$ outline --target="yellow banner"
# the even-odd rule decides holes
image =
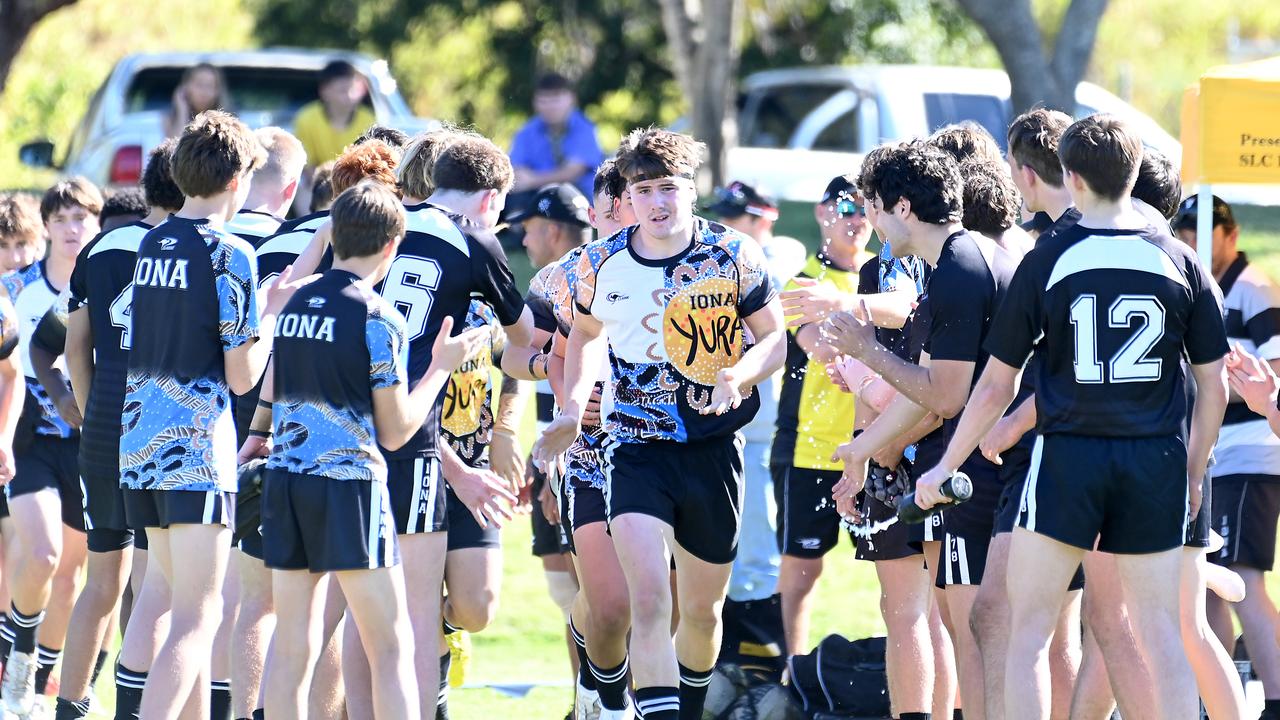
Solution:
[[[1251,63],[1213,68],[1202,77],[1199,84],[1199,117],[1200,139],[1198,152],[1189,152],[1184,143],[1184,151],[1199,160],[1199,181],[1211,183],[1280,183],[1280,57]]]

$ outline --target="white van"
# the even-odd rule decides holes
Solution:
[[[857,172],[864,154],[883,142],[925,136],[943,126],[967,120],[981,123],[1003,147],[1012,116],[1009,81],[1004,71],[954,67],[869,65],[844,67],[805,67],[765,71],[748,76],[743,82],[738,127],[738,145],[727,153],[727,179],[747,182],[781,199],[816,202],[831,176]],[[1146,142],[1177,162],[1181,159],[1181,144],[1149,117],[1107,91],[1089,82],[1077,86],[1077,118],[1100,112],[1115,114],[1134,124]]]

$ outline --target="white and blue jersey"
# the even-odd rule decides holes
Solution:
[[[123,488],[137,490],[237,491],[235,434],[223,354],[258,338],[257,265],[252,248],[245,241],[206,220],[172,217],[146,234],[138,250],[133,289],[131,346],[122,424],[120,471]]]
[[[79,433],[62,419],[47,392],[34,376],[30,354],[32,337],[43,316],[54,305],[62,291],[49,282],[46,272],[46,261],[42,260],[2,277],[0,281],[13,304],[18,319],[19,337],[19,351],[26,376],[26,385],[29,402],[35,402],[39,410],[39,416],[35,421],[34,431],[36,435],[65,438],[76,437]]]
[[[267,465],[268,469],[341,480],[387,481],[387,466],[375,440],[373,391],[407,382],[409,348],[403,316],[350,271],[331,269],[314,283],[298,291],[278,317],[274,347],[274,448]]]

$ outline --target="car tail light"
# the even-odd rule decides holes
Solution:
[[[110,169],[109,179],[112,184],[136,184],[140,179],[143,168],[143,155],[141,146],[135,145],[126,145],[117,149],[113,157]]]

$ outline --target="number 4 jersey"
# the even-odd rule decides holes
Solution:
[[[412,390],[430,365],[434,340],[445,317],[453,318],[454,334],[462,332],[473,296],[488,302],[501,326],[516,324],[524,309],[524,301],[516,285],[501,247],[493,235],[478,228],[463,217],[427,203],[406,207],[405,236],[379,290],[383,297],[404,316],[409,345],[408,378]],[[422,429],[403,447],[393,452],[383,452],[389,458],[436,457],[441,424],[441,403],[436,402]]]
[[[1034,363],[1039,432],[1118,437],[1153,437],[1180,433],[1186,412],[1182,357],[1197,365],[1216,361],[1228,351],[1222,311],[1209,278],[1195,255],[1183,244],[1150,226],[1144,230],[1096,230],[1077,225],[1040,244],[1022,260],[986,343],[992,356],[1014,367],[1022,366],[1034,347],[1039,362]]]
[[[83,475],[110,474],[118,483],[122,410],[128,373],[128,353],[130,342],[132,283],[138,247],[151,226],[137,222],[101,234],[83,248],[69,283],[68,312],[74,312],[81,308],[87,310],[94,346],[94,374],[84,418],[80,455]]]

